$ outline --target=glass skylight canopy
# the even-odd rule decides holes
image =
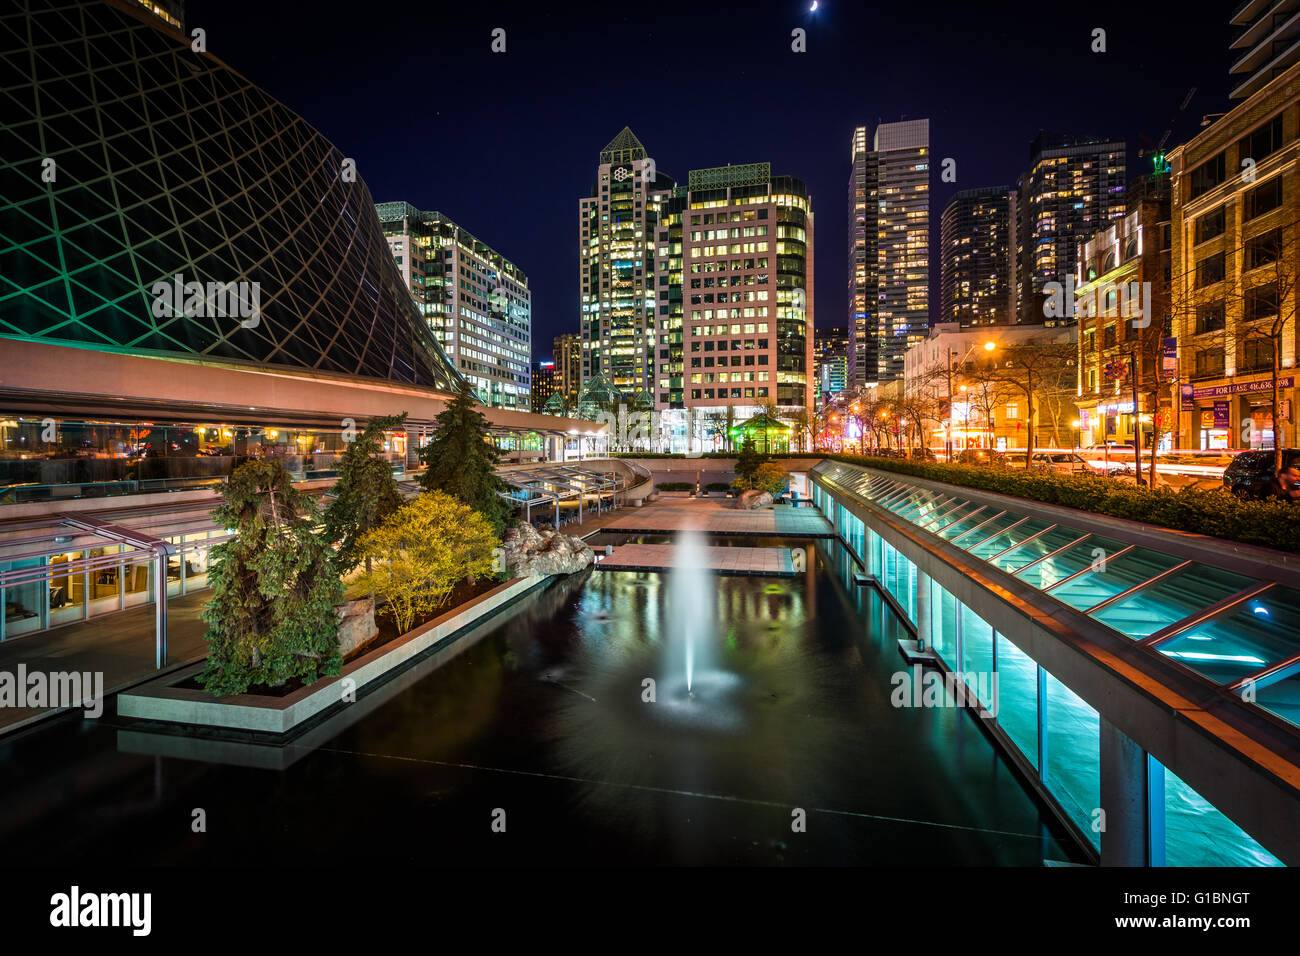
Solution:
[[[961,492],[929,490],[889,477],[834,463],[818,477],[842,491],[871,502],[981,560],[1028,583],[1048,595],[1219,686],[1239,694],[1250,686],[1254,705],[1300,727],[1300,590],[1089,531],[1082,521],[1059,523],[963,497]]]

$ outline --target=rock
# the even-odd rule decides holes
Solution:
[[[579,538],[567,535],[551,529],[539,530],[526,523],[519,523],[507,530],[503,544],[506,566],[514,576],[569,574],[582,570],[595,562],[595,555],[591,548]]]
[[[773,505],[773,496],[768,492],[752,489],[742,492],[737,502],[737,508],[745,510],[756,509]]]
[[[368,597],[342,603],[334,607],[339,620],[339,632],[340,652],[344,658],[373,639],[378,633],[375,617],[375,607],[373,599]]]

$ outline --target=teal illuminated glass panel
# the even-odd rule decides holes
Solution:
[[[1045,724],[1046,758],[1042,773],[1045,785],[1072,820],[1096,847],[1100,848],[1100,834],[1093,831],[1094,811],[1100,806],[1099,745],[1099,719],[1096,711],[1050,674],[1045,674],[1046,688]]]
[[[996,515],[998,511],[986,507],[982,507],[958,521],[946,525],[936,531],[943,538],[950,540],[972,529]]]
[[[999,632],[996,636],[997,678],[996,720],[1031,765],[1038,766],[1038,668],[1037,663]]]
[[[1030,519],[1011,529],[999,532],[989,539],[967,549],[971,555],[986,560],[992,556],[1011,547],[1017,543],[1049,527],[1050,523],[1034,519]]]
[[[1283,669],[1278,673],[1270,676],[1271,682],[1265,684],[1262,680],[1256,690],[1255,704],[1300,727],[1300,663]]]
[[[1105,555],[1120,551],[1126,546],[1117,541],[1099,536],[1091,536],[1085,540],[1037,563],[1028,566],[1017,572],[1017,576],[1039,589],[1045,589],[1088,567]]]
[[[932,628],[931,641],[932,649],[953,669],[957,669],[957,634],[958,602],[951,594],[937,582],[931,579],[932,595]]]
[[[981,543],[988,538],[996,536],[1017,522],[1023,520],[1024,516],[1011,513],[1007,513],[994,519],[956,541],[958,547],[969,549]]]
[[[1145,638],[1174,622],[1190,616],[1256,583],[1253,579],[1215,567],[1194,563],[1153,584],[1098,610],[1091,616],[1134,639]]]
[[[1009,572],[1013,572],[1083,537],[1086,532],[1074,528],[1060,527],[1020,546],[1012,549],[990,561],[994,566]]]
[[[991,687],[994,670],[993,651],[993,628],[963,604],[960,609],[962,656],[962,671],[967,685],[976,692],[980,703],[987,708],[992,704]]]
[[[1228,683],[1275,663],[1300,653],[1300,590],[1279,587],[1270,589],[1244,602],[1236,609],[1193,628],[1157,646],[1159,651],[1216,682]]]
[[[1084,610],[1147,581],[1181,563],[1182,559],[1149,549],[1137,548],[1116,558],[1107,557],[1098,568],[1050,590],[1050,596],[1079,610]]]
[[[941,511],[921,527],[934,533],[953,523],[961,520],[972,512],[975,506],[968,502],[963,502],[950,509]]]
[[[1258,866],[1281,866],[1285,865],[1166,767],[1162,774],[1164,781],[1165,845],[1165,865],[1172,866],[1227,867]]]

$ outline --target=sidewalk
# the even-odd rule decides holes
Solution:
[[[29,671],[102,672],[105,696],[158,674],[155,665],[155,607],[150,604],[0,643],[0,671],[16,675],[20,662]],[[168,600],[168,669],[206,657],[205,625],[198,615],[212,592],[206,589]],[[57,711],[50,708],[0,707],[0,736]]]

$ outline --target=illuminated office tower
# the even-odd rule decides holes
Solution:
[[[691,170],[686,188],[678,187],[665,209],[666,254],[660,271],[670,319],[680,297],[684,408],[690,413],[692,434],[706,450],[723,442],[722,422],[744,422],[770,404],[786,417],[812,407],[814,289],[813,256],[814,217],[805,184],[792,176],[772,176],[768,162]],[[680,238],[674,243],[673,230],[680,228]]]
[[[630,129],[625,127],[601,152],[590,196],[579,200],[579,278],[583,384],[598,378],[631,401],[640,392],[636,404],[653,405],[668,401],[668,390],[657,387],[657,317],[662,306],[653,278],[655,273],[654,236],[660,204],[670,196],[674,181],[658,171],[652,158]]]
[[[561,395],[568,408],[576,408],[578,396],[582,386],[582,338],[572,333],[566,333],[553,338],[553,358],[555,369],[555,392]]]
[[[469,381],[484,404],[494,407],[530,410],[531,300],[527,276],[515,265],[438,211],[423,212],[404,202],[377,203],[376,210],[395,261],[412,296],[449,358]]]

